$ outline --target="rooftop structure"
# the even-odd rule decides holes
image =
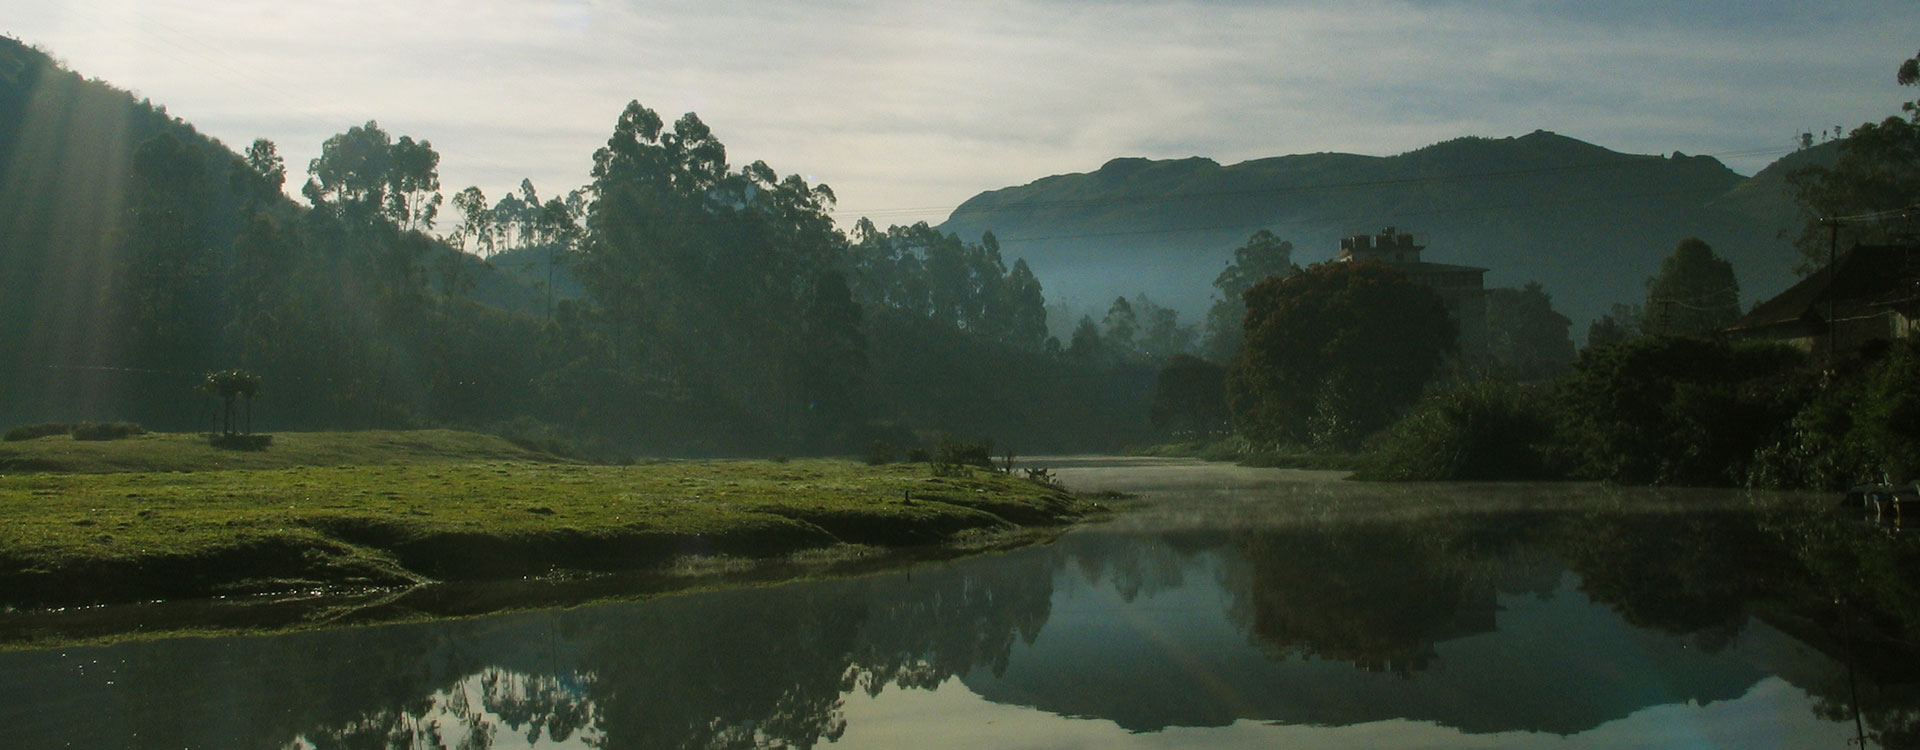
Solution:
[[[1487,363],[1488,349],[1484,276],[1488,269],[1476,267],[1425,262],[1420,256],[1427,246],[1413,234],[1399,231],[1390,225],[1377,234],[1359,234],[1343,238],[1334,262],[1381,262],[1406,273],[1410,278],[1435,290],[1446,305],[1450,317],[1458,327],[1459,358],[1468,364],[1481,365]]]
[[[1788,343],[1817,356],[1851,353],[1872,342],[1911,337],[1920,324],[1920,245],[1856,245],[1830,265],[1822,267],[1782,293],[1759,304],[1725,330],[1738,338],[1775,340]]]

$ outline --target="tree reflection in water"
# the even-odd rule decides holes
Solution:
[[[1049,546],[878,575],[426,624],[333,630],[273,637],[184,639],[52,652],[0,654],[0,719],[20,746],[368,748],[627,747],[810,747],[846,734],[845,697],[897,689],[972,689],[983,697],[1147,731],[1169,726],[1220,726],[1242,718],[1330,727],[1400,717],[1471,731],[1579,732],[1655,704],[1736,698],[1762,674],[1776,674],[1813,697],[1818,715],[1850,724],[1857,706],[1869,741],[1892,748],[1920,740],[1920,666],[1912,638],[1920,618],[1920,540],[1854,527],[1818,513],[1673,507],[1626,512],[1516,510],[1431,513],[1416,519],[1315,517],[1282,523],[1152,533],[1080,532]],[[1614,663],[1608,648],[1687,659],[1697,673],[1670,675],[1658,689],[1593,699],[1555,670],[1594,676]],[[1515,610],[1531,611],[1535,629],[1593,605],[1553,602],[1567,582],[1632,626],[1608,643],[1533,633],[1529,644],[1507,641]],[[1189,635],[1102,624],[1132,608],[1156,626],[1212,627],[1215,639],[1178,642],[1173,662],[1150,652]],[[1757,629],[1795,653],[1741,651]],[[1511,652],[1543,663],[1507,666],[1462,661]],[[1460,698],[1461,693],[1520,692],[1505,704]],[[1056,612],[1063,600],[1083,609],[1095,597],[1113,608]],[[1230,688],[1232,704],[1219,703],[1202,685]]]
[[[318,729],[316,736],[301,736],[286,745],[287,750],[317,750],[321,748],[456,748],[460,750],[485,750],[496,747],[496,738],[507,732],[530,747],[605,747],[605,735],[599,728],[599,709],[586,696],[594,681],[593,675],[569,675],[559,678],[516,673],[489,667],[410,706],[377,710],[337,727]]]

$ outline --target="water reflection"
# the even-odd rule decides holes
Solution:
[[[1652,504],[1500,502],[1431,498],[1416,512],[1379,512],[1382,490],[1334,485],[1283,490],[1261,484],[1247,496],[1207,494],[1192,505],[1253,509],[1286,502],[1290,512],[1191,522],[1149,517],[1075,532],[1053,545],[887,574],[419,625],[394,625],[259,638],[208,638],[0,655],[0,719],[25,746],[213,748],[804,747],[861,737],[847,702],[925,691],[968,691],[994,703],[1151,733],[1178,727],[1244,727],[1246,721],[1329,728],[1419,721],[1470,735],[1590,733],[1657,709],[1698,715],[1753,695],[1801,695],[1796,722],[1829,721],[1833,738],[1851,734],[1857,706],[1862,733],[1884,747],[1912,746],[1920,736],[1920,693],[1912,634],[1920,616],[1913,541],[1777,508],[1676,501],[1664,495]]]
[[[411,705],[380,709],[339,726],[320,728],[316,736],[300,736],[285,746],[288,750],[311,750],[334,747],[373,748],[456,748],[474,750],[511,746],[596,748],[606,746],[597,705],[587,697],[594,676],[573,674],[556,677],[523,674],[489,667]]]

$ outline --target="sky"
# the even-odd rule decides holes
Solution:
[[[435,146],[445,194],[476,184],[495,200],[528,177],[546,199],[588,183],[592,152],[605,143],[624,104],[636,100],[670,120],[693,111],[715,131],[736,167],[756,161],[833,187],[843,224],[865,215],[881,226],[940,220],[971,195],[1060,173],[1091,171],[1115,157],[1208,157],[1225,164],[1261,157],[1328,151],[1389,156],[1459,136],[1516,137],[1542,128],[1623,152],[1708,154],[1747,174],[1790,150],[1796,134],[1884,118],[1920,94],[1893,81],[1898,62],[1920,50],[1920,4],[1910,0],[1194,0],[750,1],[666,0],[268,0],[0,0],[0,32],[47,51],[75,71],[146,97],[238,151],[260,136],[275,141],[289,165],[291,194],[326,137],[367,121]]]

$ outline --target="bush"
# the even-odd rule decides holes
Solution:
[[[148,433],[140,424],[125,422],[99,423],[84,422],[73,427],[72,433],[74,440],[95,441],[109,441]]]
[[[1740,344],[1667,337],[1637,339],[1611,346],[1591,347],[1581,353],[1571,373],[1556,384],[1557,428],[1573,475],[1619,482],[1725,486],[1745,483],[1756,454],[1786,431],[1801,405],[1795,386],[1805,355],[1778,344]]]
[[[1838,489],[1869,481],[1901,482],[1915,478],[1920,469],[1915,460],[1920,454],[1920,372],[1920,341],[1910,339],[1897,342],[1801,384],[1793,391],[1793,403],[1798,407],[1783,434],[1757,452],[1746,478],[1750,486],[1777,488]]]
[[[934,474],[941,476],[956,474],[966,467],[993,468],[993,440],[967,441],[943,438],[937,446],[931,461]]]
[[[74,426],[64,423],[39,423],[17,426],[6,432],[4,436],[4,441],[21,441],[56,435],[64,435],[72,433]]]
[[[1376,437],[1356,476],[1363,479],[1392,480],[1466,480],[1558,478],[1563,472],[1554,463],[1554,420],[1547,401],[1537,389],[1512,384],[1479,382],[1437,393],[1423,400],[1409,415]]]

